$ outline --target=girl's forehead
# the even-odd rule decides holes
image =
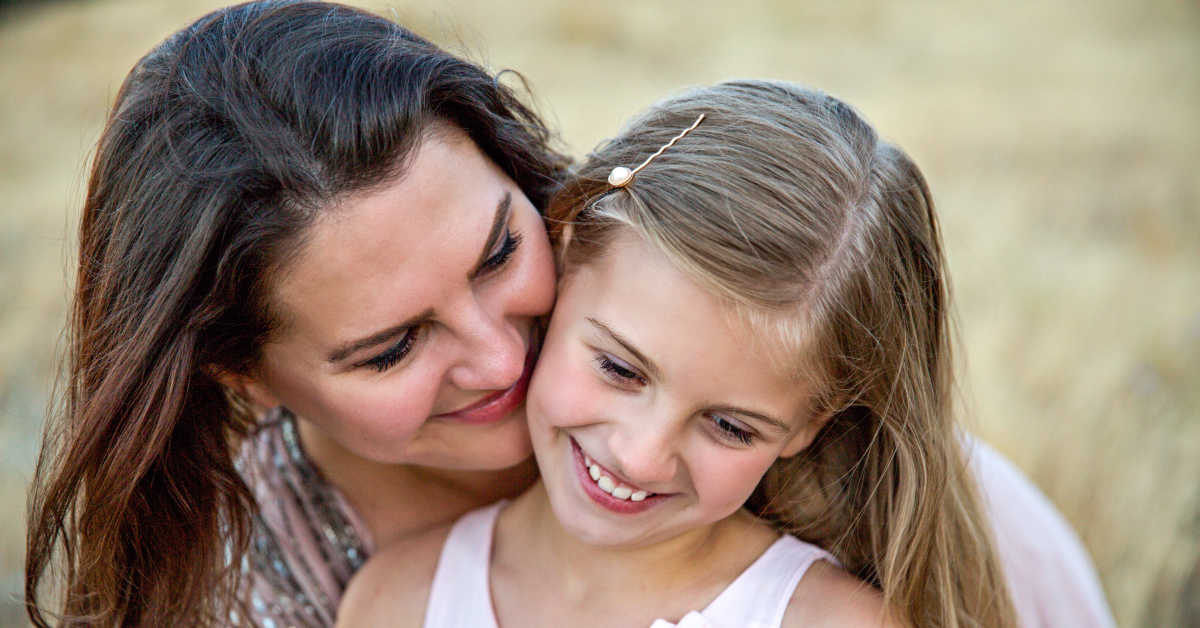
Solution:
[[[608,289],[603,292],[604,299],[614,305],[624,301],[631,305],[644,304],[670,287],[688,283],[693,288],[655,313],[655,317],[674,318],[700,307],[715,315],[709,318],[708,325],[722,334],[736,338],[747,354],[762,358],[772,376],[807,384],[814,380],[814,340],[806,309],[800,304],[785,307],[751,304],[743,294],[736,298],[720,288],[708,277],[631,226],[614,225],[602,240],[604,245],[589,250],[589,259],[579,260],[564,269],[560,291],[570,290],[572,280],[581,268],[602,271],[606,276]],[[586,289],[596,290],[594,283]]]

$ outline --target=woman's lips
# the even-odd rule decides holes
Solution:
[[[436,415],[430,418],[476,425],[493,423],[503,420],[524,403],[535,361],[536,351],[531,350],[527,356],[524,369],[519,379],[509,388],[493,393],[474,403],[454,411]]]
[[[649,494],[639,501],[633,501],[629,499],[618,498],[603,490],[591,476],[581,448],[573,438],[569,438],[574,464],[575,475],[584,493],[594,502],[608,510],[620,514],[635,514],[643,512],[657,505],[670,496],[670,494]]]

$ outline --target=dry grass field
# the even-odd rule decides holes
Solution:
[[[583,3],[392,0],[368,5],[491,67],[519,69],[531,84],[537,106],[561,132],[565,147],[581,156],[637,109],[680,87],[739,76],[781,77],[817,86],[853,102],[889,137],[908,149],[925,170],[940,204],[958,306],[964,415],[973,428],[1023,468],[1056,502],[1091,550],[1121,626],[1200,626],[1200,200],[1200,5],[1190,0],[1061,0],[991,3],[794,2],[781,0]],[[25,625],[19,601],[22,584],[24,496],[34,462],[64,314],[76,219],[89,156],[116,88],[137,57],[171,31],[219,4],[214,2],[100,0],[0,6],[0,366],[0,625]]]

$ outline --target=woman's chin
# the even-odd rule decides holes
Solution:
[[[439,430],[437,434],[417,438],[408,444],[403,454],[392,459],[398,463],[433,468],[463,471],[503,471],[531,461],[533,452],[523,412],[514,413],[512,418],[482,429],[477,426],[454,426],[450,429]]]

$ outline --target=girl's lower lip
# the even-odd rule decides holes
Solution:
[[[610,511],[615,513],[628,515],[641,513],[657,505],[670,496],[668,495],[652,495],[639,502],[615,498],[599,488],[591,478],[585,463],[582,450],[573,438],[569,438],[575,470],[580,485],[583,491],[592,501]]]
[[[536,351],[530,351],[526,359],[524,370],[520,378],[510,388],[494,393],[471,405],[452,412],[436,415],[431,418],[475,425],[495,423],[508,417],[524,403],[535,360]]]

